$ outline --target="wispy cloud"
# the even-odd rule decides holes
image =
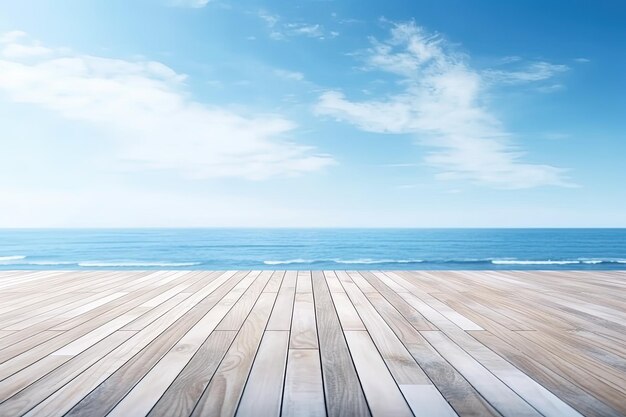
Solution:
[[[279,69],[275,69],[277,70],[274,70],[274,74],[280,77],[285,79],[297,81],[301,81],[305,79],[304,73],[298,72]]]
[[[0,46],[0,92],[14,102],[26,103],[42,107],[67,119],[89,123],[107,135],[120,159],[133,168],[171,170],[192,178],[204,178],[225,176],[260,179],[278,175],[289,175],[318,170],[334,162],[328,155],[317,154],[312,147],[298,144],[289,139],[297,125],[276,114],[247,114],[200,102],[191,98],[185,86],[185,76],[156,61],[115,59],[82,54],[37,45],[41,53],[16,54],[15,51],[33,47],[33,43],[25,35],[3,34]]]
[[[211,0],[170,0],[169,3],[171,6],[182,7],[201,8],[206,6]]]
[[[547,132],[549,133],[545,133],[541,136],[549,140],[562,140],[570,138],[571,136],[570,134],[558,132]]]
[[[536,87],[536,91],[543,93],[551,93],[564,90],[566,88],[565,85],[558,83],[553,83],[555,84],[551,84],[541,85]]]
[[[388,164],[383,164],[379,165],[380,167],[393,168],[400,168],[415,167],[420,165],[416,163],[390,163]]]
[[[319,24],[293,23],[288,23],[284,25],[285,31],[289,36],[304,36],[316,38],[324,37],[324,32],[322,26]]]
[[[290,37],[305,37],[314,38],[322,40],[335,37],[339,35],[339,32],[335,31],[327,31],[322,24],[299,22],[283,22],[279,15],[270,13],[264,10],[258,11],[258,17],[265,22],[266,25],[270,32],[269,33],[270,38],[277,40],[283,40]]]
[[[262,10],[258,12],[258,17],[264,21],[269,28],[274,28],[280,19],[279,15],[272,14],[266,11]]]
[[[565,65],[548,63],[548,62],[541,61],[539,62],[532,62],[523,66],[522,68],[514,70],[487,70],[483,72],[485,79],[490,81],[499,83],[516,84],[542,81],[550,79],[561,73],[568,71],[569,67]]]
[[[339,14],[335,12],[332,12],[330,16],[333,20],[339,24],[346,25],[354,24],[359,23],[364,23],[364,21],[359,19],[351,18],[347,18],[339,16]]]
[[[54,50],[43,46],[38,41],[29,40],[27,34],[22,31],[11,31],[0,35],[1,53],[3,57],[16,59],[25,58],[32,58],[50,55],[54,52]]]
[[[484,102],[484,90],[489,84],[482,73],[469,65],[467,56],[456,51],[440,36],[428,32],[412,23],[392,24],[390,38],[384,41],[372,40],[372,46],[361,55],[368,70],[385,72],[397,76],[402,91],[376,100],[352,101],[339,91],[331,90],[322,94],[316,106],[316,113],[348,122],[365,131],[392,134],[414,134],[420,144],[431,149],[425,157],[425,163],[439,169],[437,177],[443,180],[467,180],[497,188],[518,189],[549,185],[564,186],[570,185],[564,176],[565,170],[549,165],[528,163],[524,161],[525,152],[513,143],[511,135]],[[544,77],[546,73],[562,70],[549,66],[532,67],[534,78]]]

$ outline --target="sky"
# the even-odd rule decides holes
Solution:
[[[64,0],[35,0],[28,2],[4,2],[0,9],[0,227],[626,227],[626,4],[618,0],[436,1],[302,0],[286,1],[216,0]]]

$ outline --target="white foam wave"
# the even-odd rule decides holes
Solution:
[[[263,261],[264,264],[269,265],[303,264],[312,264],[320,262],[330,262],[338,264],[378,264],[401,263],[416,263],[423,262],[422,260],[414,259],[401,259],[397,260],[393,259],[383,259],[379,260],[371,259],[356,259],[352,260],[332,259],[318,259],[314,260],[302,259],[293,259],[289,260],[269,260]]]
[[[397,263],[401,264],[416,263],[420,263],[424,261],[415,259],[401,259],[397,260],[393,259],[383,259],[379,260],[369,259],[358,259],[354,260],[334,260],[335,263],[342,264],[382,264]]]
[[[190,266],[199,265],[199,262],[118,262],[114,261],[110,262],[98,262],[90,261],[88,262],[79,262],[78,265],[82,267],[155,267],[167,267]]]
[[[27,257],[25,256],[14,255],[12,256],[0,256],[0,262],[12,261],[25,259]]]
[[[578,264],[581,262],[577,260],[565,260],[561,261],[551,260],[535,260],[537,261],[531,260],[492,260],[491,263],[498,265],[559,265]]]
[[[305,264],[312,263],[316,262],[314,260],[298,259],[293,259],[291,260],[282,260],[284,261],[276,260],[267,260],[263,262],[264,264],[269,265],[273,265],[294,264]]]

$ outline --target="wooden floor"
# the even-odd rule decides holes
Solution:
[[[255,416],[555,416],[626,416],[626,272],[513,272],[247,271],[27,272],[0,271],[0,416]]]

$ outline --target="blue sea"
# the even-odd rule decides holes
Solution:
[[[0,230],[0,270],[43,269],[93,270],[98,269],[201,269],[211,270],[240,269],[378,269],[470,270],[535,269],[565,270],[569,269],[602,270],[626,269],[626,229],[218,229],[92,229],[68,230],[54,229]]]

